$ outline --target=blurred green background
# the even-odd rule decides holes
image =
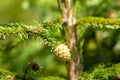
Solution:
[[[24,72],[24,69],[26,65],[32,62],[36,62],[40,64],[42,66],[42,70],[36,74],[31,76],[43,77],[41,76],[60,76],[66,78],[67,76],[66,68],[66,64],[63,62],[57,60],[54,55],[51,51],[51,47],[44,46],[38,41],[40,40],[36,40],[33,38],[30,40],[19,40],[19,36],[18,38],[17,35],[12,36],[11,34],[11,36],[7,36],[5,40],[0,40],[0,68],[3,68],[11,71],[22,76]],[[58,0],[4,0],[6,1],[0,0],[0,23],[8,22],[7,23],[11,22],[15,23],[16,22],[23,23],[29,25],[33,25],[37,23],[42,22],[49,20],[53,20],[59,17],[61,17],[61,15],[57,1]],[[120,37],[119,33],[120,34],[119,30],[98,30],[96,31],[93,29],[88,28],[85,33],[84,36],[84,41],[82,57],[83,59],[84,70],[90,70],[96,65],[100,63],[118,63],[120,60]],[[74,5],[75,7],[75,13],[77,18],[81,18],[90,16],[101,17],[116,19],[114,18],[120,18],[120,0],[73,0],[76,1]]]
[[[21,22],[27,24],[33,24],[35,20],[36,21],[38,22],[40,21],[44,21],[50,19],[57,18],[55,17],[59,15],[59,13],[57,4],[57,0],[56,1],[44,0],[11,0],[13,1],[9,0],[4,1],[0,0],[0,16],[1,14],[0,18],[0,22]]]

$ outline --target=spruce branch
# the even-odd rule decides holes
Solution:
[[[58,29],[60,28],[59,24],[55,21],[51,22],[47,22],[42,24],[40,24],[33,26],[28,26],[23,24],[17,23],[6,23],[0,24],[0,39],[5,39],[6,36],[12,35],[16,35],[16,34],[20,36],[21,40],[28,39],[32,39],[30,38],[34,36],[37,38],[35,39],[40,39],[41,41],[41,38],[44,44],[52,46],[58,43],[58,42],[54,37],[53,35],[52,37],[53,32]]]
[[[51,35],[51,33],[55,34],[52,32],[58,30],[56,29],[61,29],[62,27],[58,25],[61,25],[61,19],[58,19],[53,21],[52,20],[48,22],[42,23],[44,24],[40,24],[33,26],[28,26],[23,24],[17,23],[4,23],[0,24],[0,39],[4,39],[6,35],[7,36],[10,35],[19,34],[21,37],[21,39],[27,39],[29,38],[28,35],[36,35],[37,37],[41,37],[39,36],[43,37],[44,40],[45,38],[45,37],[49,37],[49,40],[48,39],[45,40],[47,40],[51,42],[50,39],[51,41],[52,40]],[[79,26],[88,28],[89,27],[101,29],[105,28],[106,29],[116,29],[120,28],[120,19],[111,19],[99,18],[89,17],[87,18],[82,18],[77,20],[77,25]]]
[[[120,19],[112,19],[98,18],[93,17],[89,17],[87,18],[82,18],[77,20],[77,25],[82,25],[84,27],[89,27],[101,29],[107,28],[105,29],[116,29],[120,28]]]

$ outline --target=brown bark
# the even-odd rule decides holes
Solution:
[[[69,80],[78,80],[78,76],[82,68],[81,60],[79,51],[79,47],[77,46],[78,42],[77,34],[76,23],[76,19],[73,13],[73,9],[72,2],[71,0],[61,0],[61,4],[63,15],[63,21],[66,25],[65,24],[66,32],[66,40],[68,41],[68,45],[70,49],[72,54],[71,61],[69,65],[69,71],[68,72]]]

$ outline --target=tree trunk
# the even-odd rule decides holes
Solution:
[[[71,62],[69,64],[69,71],[68,72],[69,80],[78,80],[78,76],[82,69],[81,59],[80,54],[79,45],[81,44],[78,44],[77,32],[76,25],[77,21],[76,23],[76,19],[73,13],[73,6],[71,5],[73,5],[71,0],[61,0],[61,4],[62,6],[61,7],[63,15],[63,21],[65,24],[66,33],[65,31],[66,35],[66,39],[68,43],[68,45],[70,49],[72,55],[71,60]]]

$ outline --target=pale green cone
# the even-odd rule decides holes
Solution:
[[[70,61],[71,57],[71,54],[69,49],[67,45],[61,44],[59,44],[55,46],[54,51],[55,54],[58,59],[64,61]]]

